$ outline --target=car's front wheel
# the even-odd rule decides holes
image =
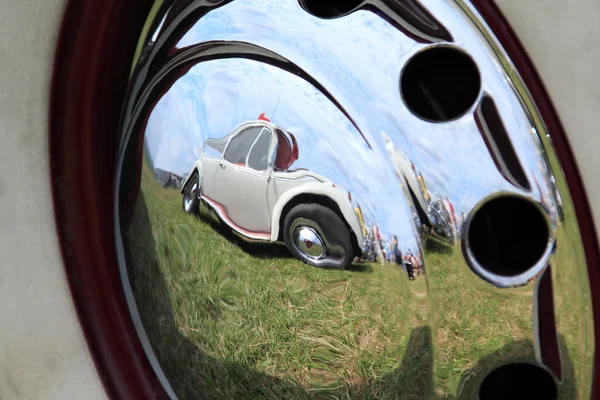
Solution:
[[[199,213],[199,209],[200,183],[198,173],[194,172],[188,181],[185,185],[183,196],[183,200],[182,204],[183,208],[186,213],[195,214]]]
[[[346,268],[351,264],[355,254],[351,240],[351,233],[342,219],[331,209],[323,205],[310,203],[297,205],[285,216],[283,236],[285,244],[293,254],[308,264],[320,267]]]

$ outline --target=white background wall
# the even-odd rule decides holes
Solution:
[[[48,107],[51,73],[58,30],[65,4],[64,0],[22,1],[0,0],[0,399],[97,399],[106,398],[91,358],[74,309],[58,245],[54,220],[49,175],[48,142]]]

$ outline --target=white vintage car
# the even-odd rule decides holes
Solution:
[[[226,224],[246,238],[270,241],[283,241],[291,252],[300,259],[312,265],[324,267],[348,267],[362,252],[363,237],[361,223],[352,205],[350,194],[322,176],[305,169],[289,169],[298,156],[298,147],[294,135],[263,119],[242,124],[222,139],[206,139],[200,155],[182,186],[183,208],[187,213],[197,213],[201,199],[210,206]]]
[[[430,200],[429,195],[426,191],[426,187],[419,182],[419,177],[414,169],[414,165],[409,158],[396,147],[389,136],[385,133],[382,134],[386,147],[386,149],[394,167],[396,174],[402,185],[406,184],[406,188],[412,200],[419,209],[419,214],[423,219],[426,215],[428,209]]]

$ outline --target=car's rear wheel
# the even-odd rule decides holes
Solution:
[[[199,211],[199,205],[200,187],[199,178],[197,172],[194,172],[190,178],[188,182],[186,182],[184,191],[183,196],[183,200],[182,204],[184,211],[190,214],[197,214]]]
[[[300,204],[291,209],[284,221],[284,241],[289,250],[296,256],[308,264],[320,267],[347,268],[351,263],[355,256],[352,244],[350,231],[342,219],[330,208],[317,204]]]

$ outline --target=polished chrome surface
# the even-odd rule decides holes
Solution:
[[[414,1],[370,0],[335,9],[326,5],[343,3],[287,0],[176,1],[169,7],[157,7],[131,78],[129,98],[124,108],[116,199],[117,237],[126,286],[141,317],[140,331],[178,397],[300,398],[315,395],[333,398],[480,398],[499,376],[532,383],[530,388],[514,394],[535,393],[537,383],[565,398],[589,398],[592,378],[593,330],[587,272],[571,200],[548,135],[527,92],[499,45],[467,1]]]
[[[194,211],[195,204],[198,198],[198,182],[196,177],[195,180],[187,184],[184,192],[183,201],[184,210],[189,213]]]
[[[317,259],[322,258],[326,253],[326,249],[318,232],[314,229],[300,225],[293,229],[294,244],[305,257]]]

